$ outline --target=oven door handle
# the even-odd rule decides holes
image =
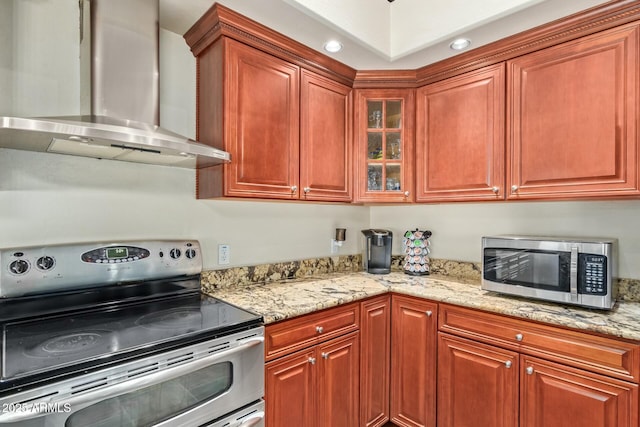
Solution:
[[[263,336],[256,336],[243,340],[239,340],[237,346],[202,358],[192,362],[170,368],[134,379],[121,382],[104,388],[91,391],[71,397],[46,401],[40,401],[30,402],[30,405],[22,404],[19,411],[11,411],[0,413],[0,424],[28,420],[52,413],[47,411],[47,404],[55,404],[66,405],[72,408],[86,403],[96,402],[121,395],[125,393],[164,382],[184,375],[213,364],[217,361],[265,342]],[[16,401],[16,407],[19,406]]]
[[[264,419],[265,415],[265,411],[259,411],[244,419],[237,427],[251,427],[257,425],[260,421]]]

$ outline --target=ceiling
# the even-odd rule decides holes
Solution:
[[[217,0],[222,4],[320,52],[326,40],[335,39],[343,44],[343,51],[329,55],[356,69],[415,69],[457,54],[448,46],[455,37],[466,37],[472,41],[471,49],[542,24],[606,2],[597,0],[395,0],[391,3],[386,0],[236,0]],[[215,0],[160,0],[160,26],[168,30],[183,35],[203,13],[214,4]]]

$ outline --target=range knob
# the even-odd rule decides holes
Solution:
[[[195,249],[190,248],[186,250],[185,255],[188,259],[192,259],[196,257],[197,254]]]
[[[181,254],[181,250],[177,248],[175,248],[170,250],[170,256],[172,259],[176,259],[180,258]]]
[[[36,261],[36,265],[38,269],[43,271],[47,271],[53,268],[55,264],[55,260],[52,257],[48,256],[44,256],[40,258]]]
[[[30,267],[28,262],[24,260],[16,260],[12,262],[11,262],[9,266],[9,268],[10,272],[17,275],[21,275],[25,273],[29,270],[29,266]]]

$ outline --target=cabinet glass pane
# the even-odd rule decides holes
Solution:
[[[402,101],[398,100],[392,101],[386,101],[386,128],[392,128],[396,129],[401,128],[402,106]]]
[[[382,128],[382,109],[383,105],[382,101],[367,101],[368,117],[368,128]]]
[[[386,159],[401,159],[401,134],[398,132],[391,132],[386,134]]]
[[[391,165],[387,163],[386,168],[386,185],[385,189],[391,191],[400,191],[402,186],[401,183],[401,166],[396,164]]]
[[[382,165],[370,164],[368,166],[368,191],[382,191]]]
[[[368,132],[368,159],[382,159],[383,155],[382,150],[383,149],[382,144],[382,134],[375,132]]]

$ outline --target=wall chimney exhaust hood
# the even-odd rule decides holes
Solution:
[[[81,64],[82,70],[81,93],[90,94],[90,114],[81,116],[30,118],[0,117],[0,147],[75,155],[87,157],[192,168],[200,168],[228,162],[230,158],[228,153],[165,130],[159,127],[159,23],[159,0],[81,0],[81,7]],[[90,31],[86,30],[86,21],[90,21]]]

